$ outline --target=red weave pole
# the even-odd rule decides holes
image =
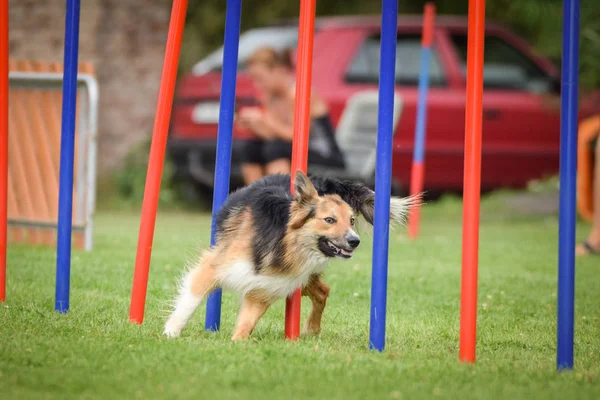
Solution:
[[[291,190],[294,191],[294,182],[297,169],[307,172],[307,165],[308,145],[310,122],[310,101],[312,70],[314,27],[316,0],[300,0],[299,36],[296,78],[296,96],[294,118],[294,130],[291,166]],[[299,287],[286,301],[285,328],[285,338],[291,340],[298,340],[300,333],[301,291]]]
[[[468,35],[466,107],[464,162],[462,265],[460,317],[460,341],[459,360],[471,363],[475,362],[476,341],[477,293],[480,192],[482,117],[483,69],[484,53],[485,17],[485,0],[469,0]]]
[[[143,321],[145,304],[153,237],[157,210],[162,172],[164,161],[167,137],[181,44],[188,0],[174,0],[172,9],[164,60],[151,146],[141,216],[130,309],[130,320],[141,325]]]
[[[422,34],[422,47],[429,47],[433,44],[434,28],[434,22],[435,18],[436,8],[434,3],[426,3],[424,7],[424,16]]]
[[[8,0],[0,0],[0,301],[4,302],[6,298],[6,268],[7,246],[7,198],[8,192],[7,188],[8,172],[8,88],[9,84],[8,77],[8,25],[9,21],[8,16]]]
[[[422,192],[424,184],[425,156],[426,117],[427,105],[427,95],[429,84],[428,80],[429,72],[429,62],[434,34],[434,24],[436,9],[434,3],[427,3],[424,8],[422,35],[421,66],[419,81],[419,96],[417,108],[417,122],[415,128],[415,142],[410,184],[410,195],[416,195]],[[409,227],[408,231],[410,239],[415,239],[418,235],[420,223],[420,213],[421,207],[419,206],[410,208],[409,215]]]

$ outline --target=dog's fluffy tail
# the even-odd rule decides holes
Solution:
[[[375,198],[375,192],[362,183],[326,177],[310,177],[311,181],[319,193],[319,195],[330,194],[337,194],[357,212],[361,214],[370,225],[373,225],[374,218]],[[422,202],[422,193],[407,197],[391,197],[390,202],[390,224],[392,227],[394,222],[399,224],[404,225],[409,212],[411,208],[420,206]]]
[[[406,197],[391,197],[390,206],[390,222],[396,222],[403,225],[406,223],[406,220],[410,210],[413,207],[420,207],[422,203],[423,193],[419,193],[414,195]]]
[[[416,195],[405,197],[400,197],[390,196],[390,228],[394,228],[394,223],[405,226],[409,212],[412,207],[419,207],[422,203],[422,194],[416,194]],[[371,226],[374,222],[375,206],[375,192],[369,189],[370,193],[368,197],[364,199],[361,205],[357,210]]]

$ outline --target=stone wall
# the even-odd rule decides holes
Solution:
[[[81,0],[80,45],[79,60],[94,63],[100,89],[99,128],[99,147],[98,166],[101,174],[116,168],[130,148],[151,134],[170,14],[171,0]],[[9,0],[9,50],[11,58],[62,62],[65,15],[65,0]]]

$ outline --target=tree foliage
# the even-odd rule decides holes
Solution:
[[[563,0],[486,0],[486,17],[505,25],[526,39],[538,52],[555,60],[560,60],[562,37],[562,14]],[[225,19],[225,0],[191,0],[189,5],[181,59],[181,68],[187,70],[202,57],[222,44]],[[600,87],[600,7],[597,0],[581,0],[580,71],[581,86],[588,89]],[[297,17],[299,10],[299,1],[265,0],[242,0],[242,30],[270,23],[279,19]],[[380,13],[381,2],[360,0],[326,0],[317,2],[317,15],[376,14]],[[436,0],[436,6],[439,14],[466,14],[468,10],[468,0]],[[401,1],[399,5],[401,13],[421,13],[426,0],[413,0],[409,2]]]

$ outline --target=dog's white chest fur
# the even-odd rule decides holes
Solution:
[[[286,297],[294,292],[298,287],[305,286],[312,274],[323,272],[327,263],[320,263],[308,266],[302,269],[302,273],[297,276],[278,276],[257,274],[253,263],[247,260],[239,260],[228,266],[222,269],[218,274],[223,287],[243,295],[249,292],[256,290],[264,291],[274,298],[281,298]]]

